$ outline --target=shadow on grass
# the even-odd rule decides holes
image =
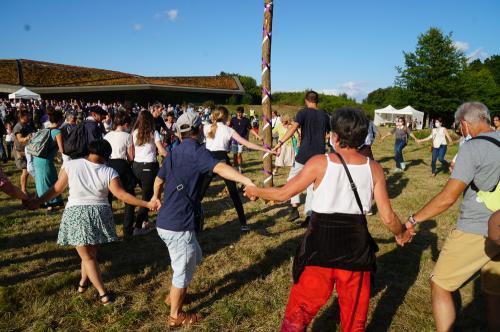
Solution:
[[[47,229],[49,230],[38,231],[30,233],[20,234],[15,234],[10,236],[6,236],[0,237],[0,250],[17,249],[31,246],[45,242],[50,241],[54,241],[57,239],[58,229]]]
[[[302,235],[288,239],[277,247],[267,250],[263,255],[265,258],[248,268],[230,273],[213,285],[212,289],[217,289],[215,295],[203,301],[194,308],[193,309],[195,312],[211,306],[216,302],[237,291],[243,286],[256,280],[265,278],[278,266],[289,260],[295,250]]]
[[[432,257],[434,261],[438,258],[437,235],[431,230],[437,226],[435,221],[430,221],[422,224],[417,237],[409,244],[402,248],[397,248],[377,258],[377,265],[378,269],[375,275],[375,282],[372,286],[372,297],[380,292],[384,292],[377,304],[367,328],[370,331],[386,331],[390,330],[392,320],[403,301],[407,293],[418,277],[423,252],[431,247]],[[339,317],[340,311],[337,300],[334,300],[328,309],[324,310],[322,315],[316,318],[313,325],[313,331],[318,331],[335,330],[335,326],[339,323]],[[385,239],[381,242],[390,242]]]
[[[388,191],[390,200],[391,199],[393,199],[399,196],[407,185],[408,185],[409,179],[405,177],[403,177],[403,173],[393,173],[386,177]]]

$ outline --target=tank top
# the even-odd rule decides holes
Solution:
[[[433,146],[434,148],[438,148],[442,145],[447,145],[446,136],[446,129],[443,127],[439,127],[441,128],[433,128],[432,130]]]
[[[342,164],[332,162],[326,153],[327,163],[327,168],[320,184],[314,191],[312,205],[313,212],[328,214],[335,213],[356,214],[360,214],[360,210],[357,203],[348,178]],[[371,209],[371,202],[373,195],[373,180],[368,157],[366,164],[357,165],[347,164],[348,168],[359,193],[364,215]]]

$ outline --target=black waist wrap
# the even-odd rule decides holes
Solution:
[[[326,214],[313,212],[308,228],[302,241],[296,251],[293,264],[293,273],[294,283],[298,282],[301,274],[306,266],[317,266],[331,268],[336,268],[354,271],[370,271],[374,272],[376,268],[376,258],[375,254],[378,250],[378,247],[368,231],[366,219],[365,215],[347,214],[340,213]]]

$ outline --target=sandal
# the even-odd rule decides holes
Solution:
[[[77,293],[82,294],[88,289],[89,285],[88,283],[84,284],[85,285],[78,284]]]
[[[165,299],[164,302],[168,307],[169,305],[170,307],[171,303],[170,295],[168,294]]]
[[[112,301],[110,295],[111,294],[106,293],[102,295],[99,295],[100,301],[102,305],[106,306],[112,303]]]
[[[179,312],[179,313],[177,318],[169,317],[168,322],[170,328],[175,328],[184,326],[199,323],[202,319],[202,318],[199,314],[195,313],[188,313],[183,311]]]

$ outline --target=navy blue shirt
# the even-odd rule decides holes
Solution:
[[[299,150],[295,160],[301,164],[305,164],[312,157],[318,154],[323,154],[326,152],[325,145],[325,137],[328,132],[330,132],[330,117],[325,111],[317,109],[306,108],[299,111],[296,115],[295,122],[298,123],[301,129],[301,140]]]
[[[166,182],[165,184],[163,204],[158,214],[156,224],[158,228],[173,231],[195,231],[194,212],[183,192],[177,190],[177,185],[182,184],[186,193],[194,202],[197,192],[197,186],[199,178],[205,173],[212,172],[219,160],[215,159],[208,150],[193,139],[187,138],[182,141],[165,159],[159,171],[157,176]],[[175,178],[172,176],[171,165],[172,160]]]

